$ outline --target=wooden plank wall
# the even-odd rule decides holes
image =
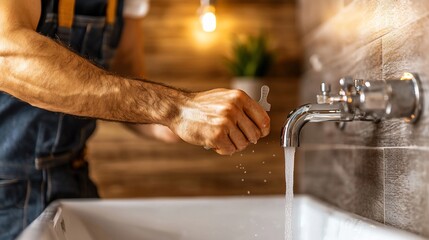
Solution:
[[[100,122],[97,132],[90,142],[91,175],[98,185],[102,197],[109,198],[176,196],[271,194],[284,193],[284,170],[283,149],[279,147],[280,128],[288,112],[296,106],[300,68],[301,50],[295,15],[296,8],[293,1],[281,0],[219,0],[217,5],[218,27],[217,32],[209,34],[201,32],[197,20],[196,12],[200,0],[156,0],[151,2],[151,9],[142,26],[145,34],[144,49],[147,78],[194,91],[205,90],[218,87],[230,87],[230,77],[222,65],[222,57],[227,54],[232,35],[263,32],[268,34],[277,53],[277,61],[265,82],[272,88],[269,100],[273,105],[270,115],[272,119],[272,132],[270,136],[243,152],[230,157],[220,156],[211,151],[184,143],[170,145],[150,140],[140,139],[127,131],[117,123]]]
[[[419,73],[422,82],[425,100],[423,114],[417,124],[410,124],[400,120],[383,121],[377,124],[369,122],[358,122],[348,123],[345,129],[340,130],[332,123],[310,124],[305,127],[302,137],[303,143],[300,153],[303,159],[296,164],[301,167],[299,173],[300,191],[317,197],[346,210],[377,221],[429,237],[429,162],[427,156],[429,144],[429,93],[429,58],[427,54],[429,47],[429,2],[425,0],[406,1],[398,0],[325,0],[321,1],[301,0],[300,5],[301,24],[304,35],[305,56],[304,61],[306,72],[302,84],[302,101],[309,101],[317,94],[321,82],[332,83],[334,92],[338,90],[338,79],[344,76],[352,76],[358,79],[370,79],[374,80],[399,79],[404,71]],[[319,13],[315,15],[310,13],[318,8]]]

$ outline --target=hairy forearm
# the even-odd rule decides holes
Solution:
[[[181,103],[187,102],[187,94],[172,88],[146,81],[129,79],[114,75],[97,67],[86,60],[73,53],[57,43],[28,29],[20,29],[0,35],[0,90],[8,93],[32,105],[45,109],[79,116],[111,120],[142,123],[158,123],[167,125],[179,115]]]

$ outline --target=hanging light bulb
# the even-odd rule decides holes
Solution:
[[[213,7],[213,10],[209,9],[205,11],[201,14],[200,19],[202,27],[205,32],[212,32],[216,30],[216,16]]]
[[[216,29],[216,24],[217,26],[215,11],[214,0],[201,0],[201,6],[199,10],[200,20],[201,26],[204,32],[214,32]]]

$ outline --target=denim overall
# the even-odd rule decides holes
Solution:
[[[82,118],[60,113],[48,111],[34,107],[7,94],[0,92],[0,240],[14,239],[21,231],[39,215],[50,202],[62,198],[91,198],[98,197],[97,189],[88,176],[88,167],[84,157],[85,143],[95,129],[95,120]],[[107,68],[119,41],[122,29],[122,16],[123,0],[43,0],[42,15],[38,28],[38,32],[58,42],[103,68]]]

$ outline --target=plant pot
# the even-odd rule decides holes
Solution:
[[[261,88],[264,84],[262,80],[258,78],[248,77],[236,77],[232,79],[231,84],[231,88],[235,89],[239,89],[242,90],[253,99],[257,101],[260,99]]]

